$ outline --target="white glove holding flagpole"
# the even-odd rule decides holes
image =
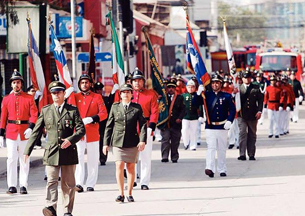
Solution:
[[[84,124],[85,125],[89,124],[93,122],[93,118],[91,117],[86,117],[82,120]]]
[[[113,88],[112,89],[111,94],[113,94],[119,89],[119,85],[118,84],[114,84]]]
[[[229,130],[232,124],[230,121],[227,121],[224,126],[225,131],[226,130]]]
[[[290,107],[288,106],[287,105],[286,110],[287,112],[291,111]]]
[[[0,136],[0,148],[3,148],[4,146],[4,137],[2,136]]]
[[[70,87],[69,88],[65,90],[65,94],[64,98],[67,99],[71,94],[74,90],[74,89],[72,86]]]
[[[280,106],[279,109],[279,111],[283,111],[283,107]]]
[[[299,102],[302,102],[303,100],[303,96],[301,94],[299,97]]]
[[[28,139],[30,138],[28,137],[30,137],[32,133],[32,129],[31,128],[27,128],[24,133],[25,138]]]
[[[35,100],[38,99],[42,94],[42,92],[38,90],[35,92],[34,100],[35,98]]]
[[[201,94],[205,89],[203,85],[199,85],[197,92],[197,95],[201,95]]]
[[[202,117],[199,117],[198,120],[202,125],[205,121],[206,120]]]

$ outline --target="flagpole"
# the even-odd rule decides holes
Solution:
[[[76,42],[75,37],[75,1],[73,0],[70,1],[71,15],[71,34],[72,44],[71,42],[72,50],[72,74],[75,79],[76,77],[76,65],[75,52],[76,48],[75,46]]]
[[[207,107],[206,100],[204,92],[201,92],[201,95],[203,99],[204,111],[205,109],[207,123],[210,124],[210,121]],[[188,6],[187,2],[184,2],[184,9],[186,13],[186,21],[190,29],[190,32],[188,33],[192,34],[190,25],[188,15]],[[202,59],[200,52],[199,53],[199,57]],[[196,46],[196,44],[193,45]],[[187,28],[188,30],[188,27]]]

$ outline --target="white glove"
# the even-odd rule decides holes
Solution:
[[[205,89],[203,85],[199,85],[197,92],[197,95],[201,95],[201,94]]]
[[[111,94],[113,94],[119,89],[119,85],[118,84],[114,84],[113,88],[112,89]]]
[[[205,121],[203,117],[199,117],[198,120],[202,125]]]
[[[287,106],[286,109],[287,112],[291,111],[290,107]]]
[[[228,121],[227,121],[224,126],[225,131],[226,130],[229,130],[232,124],[232,122]]]
[[[35,98],[35,100],[38,99],[42,94],[42,92],[38,90],[35,92],[34,100]]]
[[[89,124],[93,122],[93,118],[91,117],[87,117],[83,119],[82,120],[84,124],[85,125]]]
[[[302,102],[303,100],[303,96],[300,95],[299,98],[299,102]]]
[[[31,128],[27,128],[24,133],[25,138],[28,139],[30,138],[28,137],[30,137],[32,133],[32,129]]]
[[[2,136],[0,136],[0,148],[3,148],[4,144],[4,137]]]
[[[65,94],[64,98],[67,99],[71,94],[74,90],[74,89],[72,86],[70,87],[69,88],[65,90]]]
[[[279,111],[283,111],[283,107],[280,106],[279,109]]]

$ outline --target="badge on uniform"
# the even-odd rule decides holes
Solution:
[[[65,126],[67,127],[71,127],[72,129],[72,120],[65,120]]]
[[[190,99],[189,98],[189,96],[186,96],[186,100]]]
[[[222,99],[220,97],[220,105],[222,105]]]

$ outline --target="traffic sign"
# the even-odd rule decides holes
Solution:
[[[95,53],[95,61],[97,62],[101,62],[112,61],[112,54],[109,52],[99,52]],[[77,57],[78,62],[83,63],[88,63],[89,61],[89,54],[88,52],[78,53],[78,59]]]

